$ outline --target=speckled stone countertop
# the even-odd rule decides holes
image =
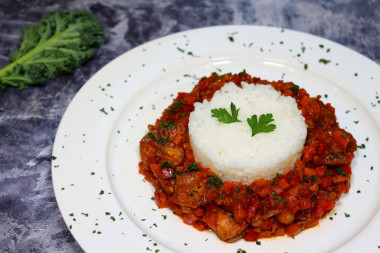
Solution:
[[[322,1],[318,0],[302,1],[251,0],[225,1],[201,0],[197,1],[175,0],[152,1],[148,0],[101,1],[93,0],[38,0],[34,1],[18,0],[1,0],[0,5],[0,68],[8,64],[8,54],[18,47],[21,30],[26,25],[35,24],[45,12],[64,8],[89,10],[104,24],[106,35],[104,42],[98,49],[94,58],[73,73],[47,81],[46,85],[32,87],[22,91],[10,88],[0,94],[0,252],[82,252],[63,220],[57,205],[52,185],[51,168],[51,154],[56,131],[63,114],[74,96],[84,83],[103,66],[121,54],[145,42],[176,32],[201,27],[232,24],[249,24],[281,27],[309,33],[326,38],[346,46],[366,56],[380,64],[380,0],[342,0]]]

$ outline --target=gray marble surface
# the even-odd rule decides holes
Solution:
[[[112,0],[103,2],[94,0],[0,0],[0,69],[8,63],[8,54],[18,47],[21,29],[26,25],[36,23],[45,12],[64,8],[89,10],[104,24],[106,35],[104,42],[98,49],[94,58],[71,74],[48,80],[44,86],[36,86],[22,91],[12,88],[0,93],[0,252],[83,252],[71,235],[60,214],[53,191],[51,173],[51,153],[56,131],[65,110],[76,93],[86,81],[104,65],[119,55],[141,44],[156,38],[180,31],[207,26],[234,24],[247,24],[283,27],[317,35],[342,44],[366,56],[380,64],[380,0],[333,0],[329,1],[317,0],[304,1],[282,0],[250,0],[227,1],[201,0],[197,1],[175,0],[128,0],[122,1]]]

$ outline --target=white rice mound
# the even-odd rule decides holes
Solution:
[[[242,88],[237,87],[234,83],[227,83],[218,91],[214,95],[210,102],[205,100],[201,103],[194,103],[195,109],[190,115],[189,124],[190,141],[195,158],[204,168],[210,168],[225,181],[241,182],[247,184],[259,178],[271,179],[278,173],[283,173],[293,168],[296,161],[300,158],[305,141],[307,132],[305,120],[297,106],[295,98],[283,96],[270,85],[252,84],[242,83]],[[254,114],[258,116],[272,112],[274,121],[270,123],[276,125],[276,129],[268,133],[259,133],[252,137],[252,131],[246,120]],[[242,121],[228,124],[219,122],[217,118],[211,116],[211,110],[217,108],[225,108],[231,113],[230,103],[233,102],[239,110],[238,119]]]

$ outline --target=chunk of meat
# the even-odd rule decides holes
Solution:
[[[184,148],[183,150],[182,146],[163,146],[165,147],[160,146],[158,148],[157,146],[156,155],[159,159],[160,157],[160,162],[162,162],[166,161],[173,166],[177,166],[181,164],[184,158]]]
[[[149,162],[154,162],[155,160],[154,156],[156,148],[154,143],[150,138],[146,137],[144,137],[140,142],[140,152],[141,160],[144,162],[151,163]]]
[[[342,152],[343,153],[333,154],[329,153],[324,156],[318,161],[316,161],[320,163],[320,165],[336,166],[345,165],[349,163],[347,158],[346,154]]]
[[[211,187],[206,183],[209,179],[204,173],[198,172],[194,172],[192,173],[186,173],[182,175],[177,175],[175,189],[174,194],[172,200],[178,205],[192,208],[196,208],[207,203],[216,198],[218,193],[216,187]]]
[[[162,172],[163,170],[160,165],[161,164],[157,164],[152,163],[150,166],[151,170],[155,176],[158,180],[162,188],[166,193],[170,194],[174,191],[175,181],[175,180],[171,178],[167,179],[163,176]]]
[[[248,223],[244,222],[238,225],[232,217],[231,219],[231,214],[217,207],[216,205],[211,204],[206,206],[206,211],[204,215],[202,220],[216,233],[218,237],[224,241],[229,242],[234,242],[238,240],[244,236],[247,226],[248,228]]]

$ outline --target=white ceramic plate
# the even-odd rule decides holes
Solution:
[[[380,228],[380,177],[379,173],[380,133],[380,68],[376,63],[349,49],[327,40],[307,34],[276,28],[252,26],[220,26],[188,31],[175,34],[149,42],[122,55],[108,64],[92,77],[77,94],[67,110],[58,129],[53,151],[52,172],[55,194],[63,217],[71,232],[82,248],[87,252],[236,252],[240,249],[251,252],[379,252],[380,240],[377,235]],[[179,91],[190,91],[198,78],[213,73],[239,72],[244,69],[252,75],[266,79],[292,81],[305,89],[313,96],[320,94],[324,102],[331,102],[335,109],[341,126],[347,128],[364,148],[358,150],[352,165],[353,171],[350,193],[342,196],[329,216],[321,221],[317,227],[304,231],[294,238],[282,237],[261,240],[261,245],[241,240],[232,244],[223,242],[210,232],[200,232],[184,223],[168,209],[158,209],[153,200],[153,187],[138,173],[139,151],[139,141],[147,132],[147,125],[155,122]]]

